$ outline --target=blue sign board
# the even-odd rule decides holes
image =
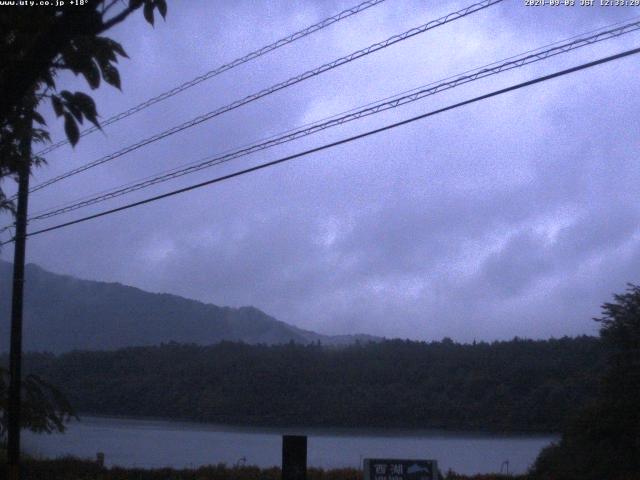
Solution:
[[[439,480],[437,465],[437,461],[433,460],[392,459],[364,459],[364,463],[363,467],[364,473],[364,480]]]

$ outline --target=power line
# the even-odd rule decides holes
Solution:
[[[308,127],[290,131],[261,143],[257,143],[220,155],[204,159],[182,168],[174,169],[168,172],[153,176],[138,182],[125,185],[61,207],[47,210],[30,218],[29,222],[50,218],[111,199],[217,165],[269,148],[285,143],[352,121],[402,106],[455,87],[530,64],[589,45],[636,31],[640,29],[640,20],[616,28],[604,31],[528,55],[524,54],[514,57],[509,61],[501,63],[493,63],[488,67],[481,67],[471,73],[455,77],[451,80],[439,83],[434,82],[417,91],[401,96],[396,96],[392,100],[379,102],[355,112],[333,117],[323,122],[317,122]]]
[[[335,15],[278,40],[268,45],[251,52],[244,56],[222,65],[193,79],[160,94],[124,111],[110,117],[101,123],[101,128],[128,117],[157,103],[169,98],[192,87],[238,66],[253,60],[277,49],[325,28],[333,24],[370,8],[387,0],[368,0]],[[67,139],[56,142],[36,153],[38,155],[44,155],[69,143]],[[81,131],[80,136],[82,137],[99,130],[99,127],[92,126]]]
[[[386,131],[423,119],[464,106],[559,77],[619,59],[640,53],[640,48],[635,48],[623,52],[586,63],[501,89],[460,102],[382,127],[307,150],[272,161],[186,187],[91,215],[43,229],[28,233],[27,236],[34,236],[132,208],[213,184],[302,157]],[[2,243],[2,245],[13,242],[13,239]]]
[[[515,59],[535,52],[540,53],[545,49],[583,37],[590,34],[604,35],[615,31],[614,27],[630,22],[621,29],[632,26],[633,21],[640,19],[640,16],[635,16],[608,25],[577,34],[521,53],[504,58],[482,66],[472,68],[458,74],[452,75],[440,80],[423,85],[362,105],[303,124],[240,146],[222,151],[216,155],[221,156],[229,154],[241,149],[254,146],[306,127],[312,126],[374,105],[378,103],[393,99],[416,92],[427,87],[443,82],[483,69],[498,65],[500,63]],[[40,210],[32,214],[34,219],[41,214],[51,212],[99,196],[109,194],[117,190],[150,180],[163,175],[176,172],[201,163],[210,158],[203,159],[166,170],[132,181],[75,199],[55,206]],[[0,233],[5,231],[12,226],[7,226],[0,229]],[[618,35],[611,34],[616,37],[632,31],[623,31]],[[587,40],[586,37],[580,40]]]
[[[294,77],[236,101],[232,103],[197,117],[189,121],[147,138],[113,153],[60,175],[33,187],[31,193],[39,190],[68,177],[82,172],[93,167],[112,160],[146,145],[196,125],[268,95],[330,70],[427,31],[481,10],[503,0],[485,0],[474,4],[418,27],[409,30],[401,34],[393,36],[383,41],[357,51]]]
[[[471,14],[503,1],[504,0],[484,0],[458,11],[450,13],[440,18],[409,30],[335,60],[279,83],[212,111],[196,117],[191,120],[152,136],[77,168],[62,174],[33,187],[29,192],[32,193],[57,182],[122,156],[149,144],[209,120],[215,117],[288,87],[385,48],[423,33],[427,31]]]

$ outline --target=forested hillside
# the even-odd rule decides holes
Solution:
[[[26,359],[27,370],[37,373],[63,390],[79,412],[109,415],[146,416],[239,424],[386,427],[481,429],[499,431],[558,431],[574,409],[594,396],[598,388],[597,375],[604,358],[600,340],[590,337],[541,341],[519,340],[463,345],[448,341],[425,343],[396,340],[339,348],[294,344],[271,346],[225,342],[210,346],[169,344],[153,347],[128,348],[109,352],[72,352],[57,356],[50,354],[29,354]]]

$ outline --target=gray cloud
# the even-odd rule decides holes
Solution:
[[[124,283],[226,305],[254,305],[287,322],[326,333],[365,333],[426,339],[448,336],[463,340],[593,333],[599,304],[638,278],[640,241],[637,187],[639,183],[637,110],[640,105],[634,87],[640,69],[632,58],[418,122],[388,133],[132,211],[31,239],[28,259],[54,271]],[[631,16],[625,9],[597,8],[529,9],[514,1],[500,5],[309,81],[132,154],[33,196],[33,211],[231,148],[321,117]],[[166,22],[152,31],[139,18],[115,32],[133,58],[122,66],[125,95],[103,88],[94,95],[106,116],[347,6],[351,2],[188,2],[174,6]],[[76,150],[60,149],[36,178],[41,180],[319,64],[465,5],[461,0],[429,6],[415,0],[388,3],[202,85],[80,142]],[[158,193],[417,114],[451,102],[629,47],[639,40],[635,35],[451,91],[411,106],[332,131],[155,188]],[[150,191],[133,195],[131,199],[147,197]]]

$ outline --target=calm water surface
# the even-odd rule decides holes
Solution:
[[[449,468],[466,474],[499,472],[503,462],[509,460],[509,472],[522,473],[532,463],[541,449],[558,438],[552,435],[540,436],[504,436],[481,434],[431,431],[333,429],[263,429],[192,423],[97,417],[82,417],[81,421],[72,423],[64,435],[36,435],[25,432],[23,439],[24,451],[48,457],[55,457],[68,454],[94,458],[97,451],[104,452],[106,464],[130,467],[192,467],[223,462],[231,466],[244,457],[247,465],[270,466],[279,465],[281,458],[281,434],[308,434],[308,466],[327,468],[360,467],[362,457],[426,458],[438,460],[441,470],[445,471]]]

